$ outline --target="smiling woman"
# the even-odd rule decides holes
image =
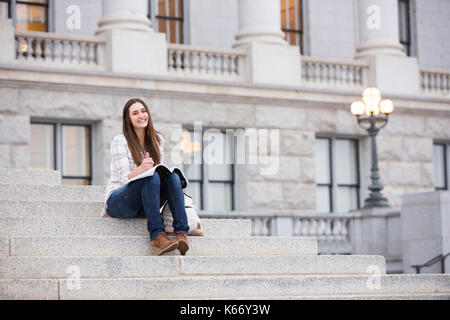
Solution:
[[[131,218],[143,216],[147,217],[147,226],[151,240],[150,244],[155,254],[158,255],[178,249],[183,256],[189,248],[187,237],[189,229],[181,181],[181,177],[175,171],[162,178],[156,170],[153,175],[127,183],[127,181],[161,163],[163,148],[163,141],[161,133],[155,130],[149,108],[142,99],[135,98],[128,100],[123,109],[123,134],[115,136],[111,143],[111,174],[105,196],[105,206],[104,215],[108,215],[114,218]],[[173,216],[173,228],[177,236],[177,240],[170,240],[165,233],[164,223],[159,209],[167,200]]]

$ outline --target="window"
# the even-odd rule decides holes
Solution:
[[[35,31],[48,32],[48,0],[0,0],[0,18],[12,18],[16,30],[31,31]]]
[[[187,130],[183,132],[182,142],[184,158],[184,170],[190,183],[186,190],[187,194],[192,195],[194,203],[198,209],[216,212],[227,212],[235,209],[234,201],[235,191],[235,148],[234,135],[223,132],[217,129],[204,131],[202,137],[202,133],[191,130]]]
[[[302,0],[281,0],[281,27],[283,32],[285,32],[285,40],[291,45],[295,46],[299,46],[301,52],[303,55],[303,25]]]
[[[433,146],[433,153],[434,175],[435,190],[448,190],[449,173],[448,170],[449,166],[450,150],[450,145],[443,143],[435,143]]]
[[[7,19],[11,17],[10,13],[10,9],[9,0],[0,0],[0,19]]]
[[[411,26],[410,5],[409,0],[398,0],[399,26],[399,32],[400,42],[402,45],[406,54],[411,57]]]
[[[91,184],[92,177],[91,162],[92,164],[91,153],[91,125],[86,125],[61,123],[31,122],[31,128],[30,151],[30,161],[32,169],[51,169],[61,171],[63,180],[63,184],[81,184],[86,185]]]
[[[166,33],[167,41],[171,43],[183,43],[183,0],[149,0],[149,13],[148,18],[152,21],[152,25],[155,31],[163,33]]]
[[[358,140],[329,137],[317,137],[315,143],[316,179],[316,207],[318,212],[333,212],[342,213],[359,208],[359,172],[358,149]]]

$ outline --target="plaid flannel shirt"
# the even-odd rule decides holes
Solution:
[[[108,183],[106,187],[104,199],[105,204],[102,211],[101,216],[107,216],[106,207],[106,202],[109,197],[112,193],[114,191],[122,186],[127,182],[129,173],[137,168],[132,156],[131,152],[128,147],[127,140],[123,134],[119,134],[114,137],[111,142],[110,149],[111,156],[110,171],[110,177]],[[161,139],[162,143],[160,147],[161,157],[161,163],[163,158],[164,142],[162,135],[158,135]]]

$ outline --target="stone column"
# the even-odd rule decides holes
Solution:
[[[103,15],[98,24],[98,28],[95,35],[106,37],[107,43],[105,61],[109,71],[127,73],[152,74],[162,75],[167,74],[167,45],[165,33],[156,33],[151,27],[151,21],[147,18],[148,8],[148,0],[134,0],[130,1],[116,0],[102,0]]]
[[[356,49],[355,58],[367,60],[370,64],[369,75],[369,85],[378,87],[384,94],[397,94],[418,95],[420,92],[420,79],[418,62],[416,58],[406,56],[399,41],[399,30],[398,5],[397,1],[391,0],[356,0],[358,16],[358,25],[359,43]]]
[[[276,84],[297,86],[300,85],[301,75],[301,58],[299,48],[295,46],[289,46],[284,39],[284,34],[281,30],[281,23],[280,0],[238,0],[239,10],[239,31],[235,38],[236,40],[232,47],[243,49],[247,51],[245,67],[245,73],[248,80],[255,83]]]
[[[356,49],[356,58],[375,55],[389,55],[405,57],[405,53],[402,51],[402,47],[399,41],[398,18],[398,6],[397,1],[389,0],[357,0],[358,9],[359,43]]]

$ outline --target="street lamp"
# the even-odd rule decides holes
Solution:
[[[380,178],[377,157],[376,141],[375,139],[378,131],[386,125],[388,121],[388,115],[393,112],[394,106],[390,99],[381,100],[381,93],[376,87],[370,87],[364,90],[362,100],[354,101],[351,105],[351,113],[357,117],[358,124],[363,128],[367,130],[371,139],[371,184],[368,188],[371,192],[369,196],[366,200],[363,208],[384,207],[389,207],[388,200],[382,196],[381,191],[383,188],[379,181]]]

